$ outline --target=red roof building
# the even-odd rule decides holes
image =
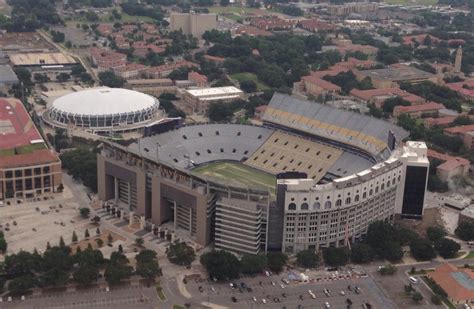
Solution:
[[[261,36],[272,36],[273,34],[272,32],[265,30],[260,29],[256,27],[252,26],[243,25],[232,31],[234,36],[238,36],[247,35],[252,37]]]
[[[451,136],[456,136],[462,138],[463,138],[464,134],[468,132],[474,131],[474,124],[470,125],[466,125],[453,127],[443,129],[444,134]]]
[[[447,117],[431,118],[433,117],[425,118],[423,120],[425,127],[430,128],[435,127],[433,126],[442,127],[446,127],[452,124],[457,117],[453,116],[445,116]]]
[[[295,92],[299,92],[316,96],[324,94],[333,94],[338,93],[342,90],[340,87],[325,80],[321,78],[315,76],[309,75],[311,76],[306,76],[302,77],[300,82],[294,83],[294,88]]]
[[[144,65],[136,63],[131,63],[124,66],[118,67],[113,69],[114,73],[118,76],[119,76],[126,80],[132,79],[136,79],[140,78],[140,76],[148,67]]]
[[[444,162],[437,166],[436,172],[440,179],[444,181],[447,181],[453,177],[458,176],[464,176],[468,174],[470,166],[469,160],[460,157],[447,155],[447,154],[440,153],[432,149],[428,149],[427,155],[429,159],[436,159]]]
[[[325,31],[332,31],[338,28],[334,25],[315,19],[305,19],[307,20],[302,20],[298,22],[298,26],[304,29],[312,32]]]
[[[188,80],[193,81],[196,86],[201,87],[207,87],[208,80],[206,76],[193,71],[192,71],[188,73]]]
[[[267,17],[261,17],[253,18],[250,22],[251,25],[256,27],[260,29],[271,31],[278,30],[289,30],[295,27],[296,23],[296,21],[292,20],[287,20],[274,16],[271,16]]]
[[[418,118],[430,116],[437,117],[440,109],[445,109],[444,105],[438,103],[432,102],[419,105],[405,106],[395,106],[393,113],[393,117],[397,117],[402,114],[406,114],[413,118]]]
[[[21,102],[16,99],[6,99],[2,98],[0,101],[0,149],[2,150],[0,154],[0,200],[12,198],[28,198],[56,191],[57,187],[61,182],[61,163],[57,154],[53,151],[48,149],[41,135],[35,126],[28,113]]]
[[[439,43],[440,39],[431,35],[425,34],[419,34],[417,35],[412,35],[404,36],[403,39],[403,44],[413,46],[415,43],[416,42],[421,45],[423,45],[425,40],[427,36],[430,38],[432,43],[435,44]]]
[[[90,55],[92,63],[98,67],[99,71],[103,71],[108,70],[119,67],[127,65],[127,55],[120,53],[108,50],[96,48],[90,48]]]
[[[453,83],[449,83],[445,84],[445,86],[457,92],[466,99],[474,101],[474,80],[468,80],[466,81]]]
[[[150,78],[161,78],[166,77],[173,71],[182,67],[186,67],[190,68],[194,67],[198,67],[198,65],[194,63],[188,61],[182,60],[184,61],[179,61],[175,63],[166,64],[159,66],[154,67],[150,67],[145,70],[145,74]]]
[[[224,63],[225,59],[225,58],[214,56],[208,55],[204,55],[203,58],[208,61],[213,62],[217,64],[222,65]]]
[[[379,108],[383,108],[383,102],[389,98],[400,97],[404,100],[409,102],[413,105],[418,105],[423,104],[427,101],[423,98],[400,89],[400,88],[381,88],[375,89],[363,90],[355,89],[351,90],[350,94],[359,100],[364,101],[370,104],[373,104]]]

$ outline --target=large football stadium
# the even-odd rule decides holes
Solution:
[[[428,168],[425,144],[418,142],[402,142],[408,135],[406,131],[386,121],[275,93],[262,118],[264,125],[258,126],[231,124],[205,124],[185,126],[143,138],[127,147],[106,141],[98,158],[99,199],[119,209],[121,216],[138,216],[155,231],[164,230],[169,234],[184,233],[199,245],[206,246],[212,243],[218,248],[236,252],[254,254],[270,250],[281,250],[288,252],[346,245],[364,237],[369,223],[375,220],[393,221],[396,214],[419,219],[422,215]]]

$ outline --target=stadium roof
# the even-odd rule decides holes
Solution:
[[[12,69],[9,65],[0,65],[0,83],[3,84],[17,84],[19,81],[16,75]]]
[[[103,115],[122,114],[140,111],[151,108],[160,102],[152,96],[131,90],[118,88],[101,88],[95,88],[72,93],[59,98],[52,103],[52,108],[68,113],[82,115],[98,116]]]

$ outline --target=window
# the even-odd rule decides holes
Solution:
[[[309,208],[309,207],[308,203],[304,203],[302,204],[301,205],[301,210],[308,210]]]
[[[207,149],[207,153],[210,154],[211,154],[211,150],[209,149]]]
[[[313,205],[313,209],[315,210],[319,210],[321,207],[319,202],[315,202]]]
[[[258,139],[261,139],[262,137],[262,135],[258,135]]]
[[[373,191],[374,190],[370,189],[369,194],[369,196],[372,196],[373,195]]]
[[[326,209],[330,209],[331,207],[331,201],[326,201],[324,205],[325,210]]]
[[[336,206],[341,206],[342,204],[342,200],[340,199],[339,198],[336,202]]]
[[[224,151],[224,149],[222,148],[220,148],[220,152],[223,153]]]
[[[247,150],[245,150],[244,153],[244,155],[247,155],[249,151]]]
[[[304,151],[306,152],[309,152],[310,148],[308,148]]]
[[[316,155],[319,156],[320,152],[321,151],[317,151]]]
[[[216,131],[215,133],[217,136],[220,135],[219,131]]]
[[[274,141],[274,143],[278,142],[279,139],[277,137]]]
[[[237,136],[240,136],[241,134],[240,130],[238,133],[237,131]]]
[[[359,195],[356,195],[355,198],[355,202],[358,202],[359,200]]]
[[[203,135],[200,131],[198,134],[201,138]]]
[[[200,156],[200,153],[196,151],[195,154],[198,156]]]
[[[347,198],[346,199],[346,205],[349,205],[351,202],[351,198],[349,197]]]
[[[327,159],[330,159],[331,158],[331,154],[330,153],[327,157]]]
[[[232,153],[236,153],[236,149],[234,148],[233,147]]]
[[[294,203],[290,203],[288,206],[288,210],[296,210],[296,204]]]
[[[186,135],[181,136],[184,137],[182,138],[186,140],[187,138],[187,136]]]
[[[366,199],[367,195],[367,194],[365,191],[363,194],[363,199]]]

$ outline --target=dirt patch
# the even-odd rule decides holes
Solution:
[[[412,220],[406,219],[396,222],[401,225],[412,229],[416,231],[420,235],[424,235],[427,228],[431,226],[443,226],[444,228],[444,223],[442,219],[441,209],[437,208],[425,208],[422,220]]]

